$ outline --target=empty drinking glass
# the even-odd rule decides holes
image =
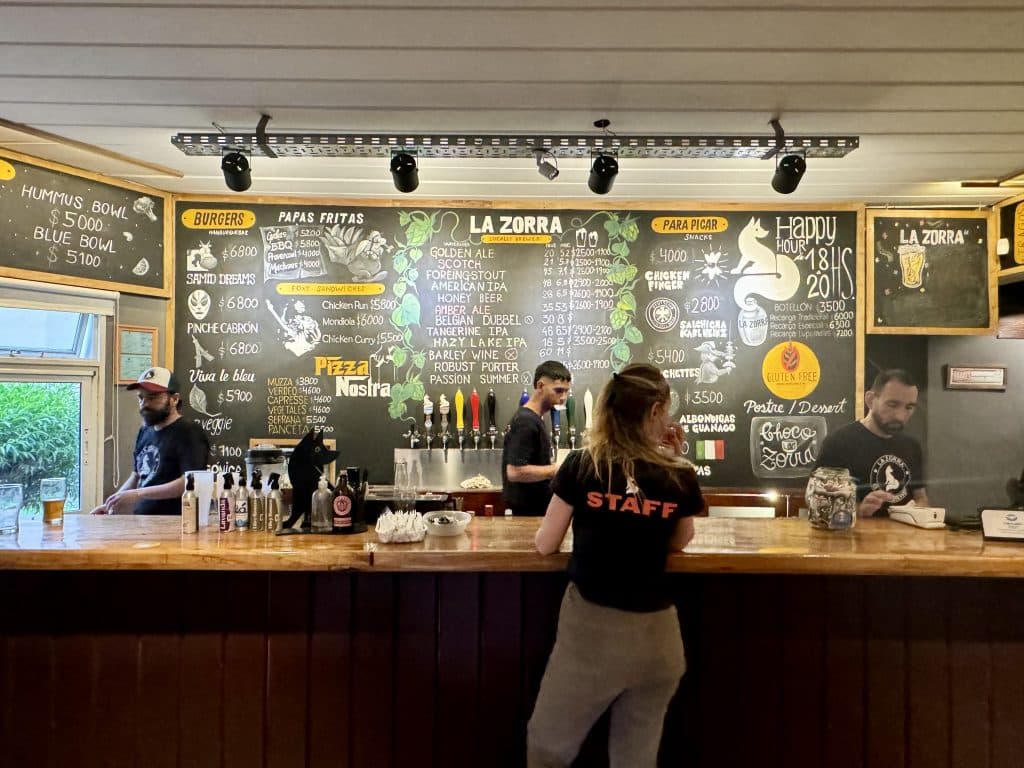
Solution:
[[[23,499],[23,489],[21,484],[0,484],[0,534],[18,534],[18,521]]]
[[[395,464],[394,492],[396,507],[401,511],[410,511],[415,493],[412,484],[412,480],[408,468],[407,462],[398,460]]]

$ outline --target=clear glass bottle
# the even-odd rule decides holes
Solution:
[[[330,533],[332,529],[332,509],[333,495],[328,486],[327,478],[320,477],[317,490],[313,493],[311,501],[311,528],[313,533]]]

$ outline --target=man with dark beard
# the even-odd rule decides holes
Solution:
[[[201,426],[181,416],[182,403],[176,376],[168,368],[152,367],[143,372],[136,382],[128,386],[127,390],[138,390],[139,409],[145,425],[139,430],[133,454],[134,470],[127,480],[99,507],[93,510],[93,514],[181,514],[180,498],[184,491],[184,474],[189,471],[205,469],[209,460],[209,441]]]
[[[892,369],[880,372],[865,395],[866,415],[860,420],[841,427],[825,439],[815,466],[847,468],[857,484],[858,515],[888,517],[888,506],[908,503],[911,497],[918,506],[928,506],[922,453],[919,441],[901,432],[917,407],[918,387],[906,370]]]

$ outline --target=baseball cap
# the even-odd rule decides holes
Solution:
[[[177,378],[169,369],[162,367],[150,367],[141,374],[136,382],[128,385],[126,390],[142,389],[152,393],[167,392],[176,394],[179,390]]]

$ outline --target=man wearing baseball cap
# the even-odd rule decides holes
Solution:
[[[180,498],[184,491],[184,474],[189,471],[206,469],[209,459],[209,441],[201,426],[181,416],[182,404],[177,377],[168,368],[152,367],[142,373],[135,383],[128,385],[125,389],[138,391],[139,408],[144,424],[139,431],[133,453],[133,473],[100,507],[93,510],[93,514],[180,514]]]

